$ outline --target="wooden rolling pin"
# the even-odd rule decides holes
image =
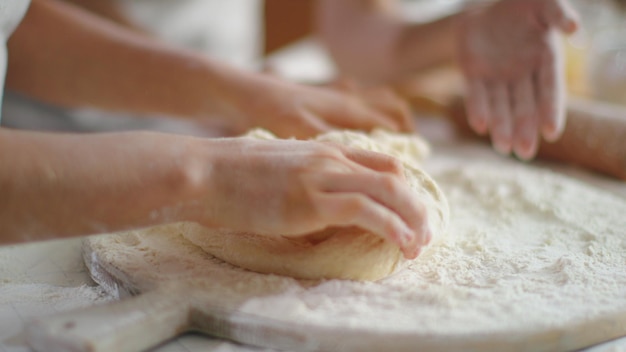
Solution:
[[[626,107],[592,101],[572,100],[568,103],[567,112],[567,121],[562,137],[554,143],[542,142],[538,152],[538,158],[572,164],[626,181]],[[462,131],[478,137],[468,126],[463,100],[458,98],[442,107],[443,114],[451,120]],[[486,137],[481,137],[487,141]]]
[[[563,134],[560,139],[553,143],[542,141],[536,158],[571,164],[615,178],[626,180],[626,106],[617,105],[588,100],[570,99],[567,108],[567,121]],[[463,79],[457,70],[444,67],[420,76],[418,80],[411,78],[391,86],[398,95],[408,101],[416,112],[426,114],[445,117],[451,120],[460,132],[488,141],[488,137],[478,135],[468,126],[463,97]]]
[[[554,143],[542,141],[537,155],[538,159],[550,160],[574,165],[622,180],[626,180],[626,106],[617,105],[588,100],[570,98],[568,102],[566,124],[562,137]],[[394,90],[409,102],[415,111],[438,116],[443,116],[451,120],[460,132],[489,141],[489,137],[479,136],[471,130],[468,124],[463,100],[464,92],[464,80],[457,67],[443,66],[414,77],[409,77],[405,80],[394,85]]]

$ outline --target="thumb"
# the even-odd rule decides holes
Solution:
[[[566,34],[574,33],[579,28],[579,16],[569,3],[565,0],[540,0],[544,4],[542,18],[549,27],[556,27]]]

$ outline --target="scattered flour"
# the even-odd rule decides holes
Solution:
[[[434,176],[447,195],[451,206],[451,225],[447,236],[411,264],[409,268],[390,278],[374,283],[328,281],[295,294],[291,292],[271,298],[251,299],[244,309],[280,319],[286,312],[292,318],[304,317],[311,322],[389,331],[407,330],[440,334],[465,334],[559,327],[626,310],[626,201],[582,184],[548,172],[534,172],[520,168],[506,170],[478,166],[444,171]]]
[[[40,303],[44,303],[53,310],[61,311],[93,305],[95,303],[105,302],[111,300],[111,297],[106,293],[104,289],[98,286],[90,286],[84,285],[77,287],[60,287],[47,284],[33,283],[29,284],[25,283],[0,286],[0,306],[27,303],[33,304]]]
[[[502,167],[492,164],[441,168],[432,174],[447,195],[451,209],[451,221],[447,236],[431,247],[407,268],[388,278],[375,282],[359,282],[338,280],[316,281],[299,281],[285,277],[252,273],[219,261],[184,240],[180,233],[160,233],[139,231],[123,236],[115,235],[93,238],[90,242],[101,263],[120,269],[124,284],[144,292],[164,282],[180,280],[207,291],[207,296],[225,306],[234,301],[239,311],[283,321],[294,325],[305,322],[312,326],[363,331],[365,337],[370,332],[434,337],[500,335],[513,336],[517,334],[554,329],[566,332],[577,324],[587,324],[626,310],[626,200],[557,174],[528,167]],[[593,323],[586,330],[593,331]],[[571,348],[586,347],[567,345]]]

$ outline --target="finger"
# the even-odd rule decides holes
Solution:
[[[320,214],[330,226],[357,226],[397,245],[398,245],[407,259],[413,259],[419,254],[420,248],[418,244],[417,236],[402,220],[398,215],[364,195],[356,193],[320,193],[313,196],[315,203],[319,206]]]
[[[565,119],[565,93],[562,58],[558,50],[553,46],[544,56],[541,61],[537,74],[536,83],[536,88],[538,95],[538,116],[539,126],[543,137],[549,141],[553,141],[559,138],[563,130]]]
[[[327,142],[325,141],[321,143],[328,144],[339,150],[345,158],[343,162],[352,172],[361,173],[374,171],[388,173],[395,175],[404,180],[405,178],[403,163],[398,159],[386,154],[363,149],[356,147],[351,147],[333,142]]]
[[[555,26],[565,33],[570,34],[576,31],[579,26],[579,16],[569,3],[563,0],[547,0],[549,1],[542,0],[543,8],[542,18],[549,27]]]
[[[334,91],[327,90],[327,93],[331,93],[328,97],[332,96],[333,102],[322,115],[325,120],[332,121],[335,126],[343,128],[350,129],[369,131],[375,128],[383,128],[392,131],[398,131],[399,127],[396,121],[392,118],[372,108],[367,104],[362,101],[362,99],[355,94],[341,93]]]
[[[490,129],[492,142],[496,150],[503,154],[508,154],[511,152],[512,144],[512,124],[511,101],[509,91],[507,85],[502,83],[494,83],[489,88],[490,102],[490,106],[492,113],[490,121]]]
[[[342,91],[351,93],[354,92],[358,91],[358,86],[357,82],[352,79],[342,76],[330,82],[329,86],[332,88]]]
[[[528,160],[534,157],[536,153],[538,145],[538,125],[536,117],[536,105],[534,87],[532,77],[528,76],[523,78],[513,86],[512,90],[514,122],[513,141],[513,149],[516,155],[523,159]]]
[[[400,131],[407,132],[415,132],[415,126],[409,105],[405,100],[400,98],[397,94],[387,87],[382,87],[377,89],[371,89],[363,93],[362,96],[366,103],[383,114],[385,114],[394,119],[399,126]]]
[[[487,133],[488,128],[489,116],[488,99],[486,87],[483,81],[478,79],[471,79],[468,83],[468,97],[466,105],[469,124],[476,133],[483,135]]]
[[[373,200],[378,204],[385,207],[401,218],[403,222],[417,237],[418,245],[425,246],[430,240],[425,207],[421,203],[417,201],[413,191],[409,187],[406,182],[393,175],[387,173],[365,172],[348,174],[344,173],[325,173],[313,180],[315,189],[329,193],[351,193],[362,194]]]
[[[400,128],[399,124],[392,117],[387,114],[381,113],[373,109],[367,107],[359,101],[360,108],[354,110],[352,116],[346,116],[345,120],[348,125],[345,127],[369,131],[370,131],[376,128],[382,128],[394,132],[398,132]]]
[[[295,125],[289,126],[289,123],[285,123],[285,127],[288,131],[289,136],[284,133],[277,133],[278,136],[284,138],[289,138],[294,137],[298,139],[307,139],[317,135],[329,132],[334,129],[332,125],[329,124],[315,114],[306,110],[302,110],[301,112],[303,119],[298,119],[295,121],[303,121],[296,126]]]
[[[404,178],[404,167],[401,161],[391,156],[384,154],[356,148],[347,148],[342,151],[345,156],[352,161],[369,169],[380,172],[390,173]]]

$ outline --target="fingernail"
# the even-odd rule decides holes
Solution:
[[[424,245],[428,245],[432,239],[432,233],[429,227],[427,226],[425,226],[425,228],[422,233],[422,244]]]
[[[487,131],[486,121],[483,119],[470,119],[469,122],[470,126],[474,131],[475,132],[480,135],[484,135]]]
[[[535,155],[537,151],[537,147],[536,143],[533,143],[527,139],[523,139],[521,142],[516,145],[515,149],[515,153],[518,158],[522,160],[527,161],[531,160]]]
[[[499,153],[503,155],[509,155],[511,152],[511,144],[508,142],[500,140],[494,140],[493,143],[494,149]]]
[[[511,132],[509,128],[507,128],[506,124],[499,124],[492,130],[492,140],[494,148],[501,154],[507,155],[510,154],[512,146],[512,136]]]
[[[393,243],[397,245],[402,248],[406,247],[410,242],[411,238],[407,226],[404,224],[397,224],[391,231],[390,233],[386,234],[386,238]]]
[[[533,137],[533,133],[537,133],[526,127],[522,129],[519,137],[516,140],[514,144],[514,151],[517,157],[522,160],[529,160],[533,158],[536,152],[537,148],[536,142],[537,138]]]
[[[578,28],[578,23],[575,21],[571,19],[566,19],[564,22],[563,28],[567,34],[575,32]]]
[[[412,231],[407,227],[405,227],[402,232],[401,238],[402,246],[406,246],[410,245],[415,242],[416,242],[416,236],[414,232]]]
[[[545,140],[549,142],[554,142],[560,138],[563,129],[557,126],[549,126],[551,127],[546,127],[542,129],[542,134]]]
[[[516,147],[515,154],[520,160],[525,161],[530,161],[534,156],[534,148],[526,147],[519,147],[521,148],[517,148]]]
[[[406,259],[411,260],[417,258],[421,252],[422,248],[418,246],[416,246],[416,247],[410,250],[403,250],[403,254],[405,258]]]

